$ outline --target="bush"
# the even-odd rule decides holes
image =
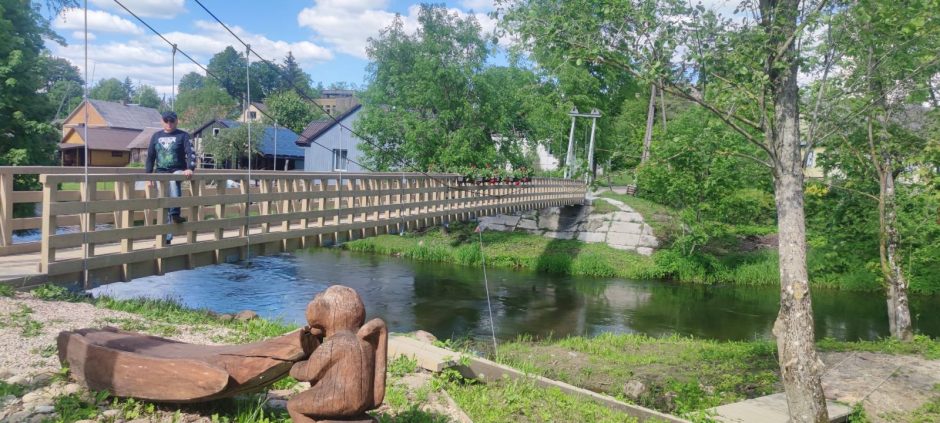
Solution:
[[[716,216],[721,216],[724,223],[735,224],[769,224],[774,222],[776,211],[774,197],[769,193],[760,189],[750,188],[744,188],[735,191],[719,200],[715,210]]]

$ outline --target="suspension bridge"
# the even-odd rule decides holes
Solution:
[[[188,179],[183,175],[143,173],[140,169],[116,168],[91,168],[86,175],[63,167],[0,167],[0,282],[25,288],[48,282],[78,283],[85,287],[213,264],[230,262],[311,247],[332,245],[369,236],[400,233],[447,222],[465,221],[480,216],[583,203],[587,187],[580,181],[535,177],[531,182],[518,185],[465,185],[453,174],[397,173],[358,173],[258,172],[201,170]],[[41,183],[41,190],[14,190],[13,180],[32,177]],[[166,223],[166,209],[180,206],[187,223]],[[166,195],[170,181],[183,180],[183,197],[171,198]],[[168,232],[177,235],[169,246],[160,242]]]

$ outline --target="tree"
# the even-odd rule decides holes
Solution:
[[[133,83],[129,77],[125,77],[125,79],[122,83],[123,88],[127,95],[127,97],[123,100],[130,102],[132,98],[136,97],[136,89]]]
[[[90,89],[89,97],[93,99],[117,102],[127,101],[129,94],[126,90],[126,86],[119,80],[115,78],[107,78],[109,79],[100,80],[95,86]]]
[[[51,56],[45,51],[39,58],[40,66],[43,70],[42,74],[45,76],[44,90],[47,92],[51,91],[54,85],[60,81],[70,81],[82,86],[83,80],[79,73],[79,69],[66,59]]]
[[[878,0],[870,0],[847,4],[845,9],[834,17],[827,47],[838,51],[840,59],[836,65],[843,71],[828,94],[821,92],[816,100],[829,102],[827,109],[833,110],[827,123],[836,137],[834,142],[819,140],[835,149],[831,153],[846,170],[839,174],[852,178],[874,178],[878,194],[871,196],[876,200],[878,212],[878,244],[880,267],[886,290],[890,331],[895,338],[908,341],[914,337],[908,302],[908,280],[903,269],[898,200],[898,178],[916,168],[926,146],[924,138],[912,133],[912,127],[923,121],[925,112],[921,106],[933,93],[931,85],[921,82],[931,80],[940,70],[940,59],[935,55],[940,46],[940,18],[936,14],[940,1],[931,1],[900,4]],[[868,166],[858,167],[850,166],[858,158],[864,158]],[[847,110],[834,107],[832,103],[851,106]]]
[[[567,51],[571,59],[607,66],[632,74],[668,93],[695,103],[707,110],[763,152],[762,157],[752,157],[773,173],[779,237],[780,309],[774,328],[782,379],[786,392],[791,420],[797,422],[827,422],[828,417],[820,379],[821,367],[815,348],[813,317],[807,271],[802,162],[800,149],[798,76],[800,59],[795,44],[807,24],[814,22],[822,2],[805,2],[806,10],[801,10],[799,0],[764,0],[744,3],[742,7],[756,20],[746,19],[740,26],[728,21],[720,26],[710,26],[703,7],[689,7],[687,1],[649,0],[613,3],[590,0],[556,2],[544,0],[503,0],[498,2],[503,25],[531,47]],[[674,51],[683,51],[682,56],[673,56]]]
[[[285,58],[281,67],[286,77],[280,80],[279,90],[294,89],[294,87],[311,97],[317,96],[311,86],[310,76],[302,70],[291,52]]]
[[[280,126],[288,128],[297,133],[301,133],[310,122],[323,116],[321,111],[302,98],[293,90],[286,90],[274,94],[268,97],[265,103],[268,109],[268,113],[271,117],[266,117],[266,122],[271,123],[277,122]]]
[[[140,85],[137,89],[135,102],[141,106],[153,108],[159,108],[161,104],[161,100],[154,87],[147,85]]]
[[[40,55],[43,50],[43,37],[61,40],[49,28],[48,24],[28,0],[0,0],[0,46],[0,81],[4,81],[0,93],[0,139],[0,165],[25,165],[46,164],[52,161],[58,132],[47,122],[54,116],[55,110],[50,101],[42,97],[41,91],[48,88],[46,74],[50,67],[44,66]]]
[[[282,84],[279,66],[260,61],[251,62],[250,70],[251,78],[251,102],[263,102],[265,98],[278,90]]]
[[[206,77],[198,73],[194,72],[190,72],[182,76],[179,82],[177,94],[181,94],[185,92],[205,87],[206,81]]]
[[[237,101],[229,95],[213,81],[209,80],[204,87],[183,92],[177,96],[175,107],[181,121],[189,127],[194,128],[216,118],[225,118],[231,116],[237,108]]]
[[[236,51],[233,47],[228,46],[221,52],[213,56],[209,63],[207,68],[209,72],[217,78],[219,84],[230,96],[238,101],[244,101],[246,90],[246,66],[247,62],[244,56]]]
[[[363,95],[364,109],[355,128],[376,144],[363,145],[364,152],[372,167],[386,169],[401,166],[400,160],[405,160],[405,166],[426,169],[432,166],[440,168],[472,164],[497,164],[501,162],[491,137],[492,131],[481,124],[483,111],[479,106],[479,93],[473,85],[474,76],[483,69],[489,46],[480,35],[480,26],[473,17],[462,18],[451,14],[442,6],[421,5],[418,16],[419,27],[414,34],[407,34],[400,16],[377,37],[370,40],[367,50],[370,60],[368,70],[370,85]]]
[[[260,141],[263,137],[264,129],[262,125],[251,125],[251,138],[252,142],[249,149],[248,137],[249,135],[249,125],[241,125],[234,128],[221,129],[218,134],[210,135],[204,139],[202,147],[204,153],[212,156],[217,164],[221,163],[228,162],[230,167],[237,169],[241,167],[240,163],[249,155],[256,156],[260,154]]]

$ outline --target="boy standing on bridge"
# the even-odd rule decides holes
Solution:
[[[146,163],[146,173],[165,173],[182,174],[189,178],[191,177],[195,168],[195,157],[190,137],[188,133],[177,128],[177,115],[172,110],[162,113],[163,131],[155,132],[150,141]],[[168,208],[166,223],[183,223],[187,220],[180,215],[181,211],[179,207]],[[181,181],[170,181],[169,186],[169,197],[181,197]],[[166,244],[170,243],[173,237],[172,233],[167,233],[165,239]],[[154,181],[149,181],[151,187]]]

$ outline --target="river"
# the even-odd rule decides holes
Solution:
[[[482,268],[446,264],[416,262],[399,258],[355,253],[339,250],[318,249],[252,259],[250,264],[224,264],[101,286],[91,291],[95,295],[107,295],[117,298],[172,298],[191,308],[204,308],[221,313],[234,313],[248,308],[267,318],[302,324],[305,306],[318,293],[335,282],[349,286],[361,293],[369,318],[381,316],[395,333],[423,329],[440,338],[490,337],[490,321]],[[778,308],[779,293],[777,287],[702,286],[667,282],[561,276],[487,268],[497,338],[508,340],[524,334],[538,338],[576,335],[591,336],[607,332],[645,334],[658,337],[674,334],[721,340],[769,339]],[[816,289],[813,294],[817,338],[828,337],[843,340],[874,340],[888,335],[884,295]],[[913,296],[910,303],[916,332],[940,337],[940,296]]]

